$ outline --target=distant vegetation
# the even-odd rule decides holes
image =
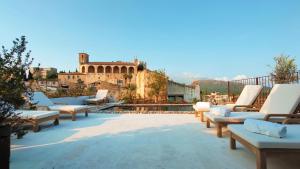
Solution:
[[[200,80],[200,84],[201,90],[203,95],[207,95],[213,92],[218,92],[220,94],[224,95],[228,94],[228,85],[227,81],[213,80]],[[243,84],[235,83],[230,83],[230,93],[235,95],[240,93],[243,87]]]
[[[285,55],[281,55],[279,56],[274,58],[275,64],[275,66],[271,74],[272,80],[276,83],[287,83],[292,82],[297,80],[296,71],[297,73],[297,67],[295,59]]]

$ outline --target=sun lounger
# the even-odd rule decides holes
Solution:
[[[236,102],[233,104],[220,105],[232,110],[230,111],[236,111],[239,109],[244,108],[253,108],[253,105],[255,101],[259,95],[263,87],[260,85],[246,85],[240,95]],[[211,107],[215,107],[217,106],[209,106],[211,105],[207,102],[198,102],[197,104],[193,106],[195,110],[195,114],[196,118],[199,114],[201,122],[204,122],[204,118],[203,113],[206,112],[210,111],[210,109]]]
[[[72,118],[72,122],[76,120],[76,114],[79,113],[85,113],[86,118],[88,115],[88,106],[84,105],[57,105],[53,103],[50,99],[41,92],[34,92],[33,101],[31,102],[36,103],[37,108],[38,107],[45,107],[50,110],[58,111],[62,114],[71,114]]]
[[[34,132],[38,132],[40,129],[40,123],[41,123],[54,120],[54,125],[58,125],[59,123],[59,112],[57,111],[49,111],[31,110],[18,110],[14,112],[18,114],[19,114],[20,117],[28,123],[29,123],[33,126],[33,130]]]
[[[96,95],[95,98],[86,99],[85,102],[86,100],[87,104],[98,104],[105,101],[107,98],[107,96],[108,90],[98,90]]]
[[[259,111],[260,112],[231,112],[230,116],[226,117],[216,116],[209,112],[204,112],[204,116],[207,118],[206,125],[209,129],[210,123],[214,123],[217,129],[217,136],[222,138],[222,128],[230,124],[240,124],[244,122],[246,118],[257,119],[262,119],[276,121],[282,121],[290,115],[294,113],[300,101],[300,84],[275,84],[265,102]]]
[[[257,169],[267,169],[267,157],[268,153],[273,153],[271,154],[277,153],[279,154],[291,152],[295,152],[300,153],[300,124],[289,124],[286,125],[287,129],[287,133],[286,137],[282,138],[277,138],[259,134],[251,132],[245,129],[244,125],[230,125],[228,126],[230,133],[230,149],[236,149],[236,141],[240,142],[243,145],[251,151],[256,155],[256,163]]]

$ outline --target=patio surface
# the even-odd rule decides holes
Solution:
[[[40,132],[36,133],[29,132],[23,139],[12,139],[11,169],[64,169],[68,168],[73,169],[94,169],[98,168],[107,169],[255,169],[255,156],[238,143],[237,150],[229,150],[229,137],[219,138],[216,137],[214,128],[206,129],[193,115],[151,114],[96,114],[92,113],[86,118],[79,115],[77,121],[73,122],[68,119],[61,120],[59,126],[45,126]],[[300,156],[296,154],[283,154],[280,156],[271,156],[268,159],[268,169],[295,169],[300,167]]]

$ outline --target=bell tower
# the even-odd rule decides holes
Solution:
[[[89,63],[89,55],[86,53],[79,53],[79,64],[82,65],[80,64],[85,64]]]

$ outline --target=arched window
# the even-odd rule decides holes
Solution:
[[[104,69],[103,66],[98,66],[97,71],[97,73],[104,73]]]
[[[95,73],[95,69],[94,66],[89,66],[88,69],[88,73]]]
[[[85,73],[85,66],[82,66],[82,73]]]
[[[113,69],[113,73],[119,73],[119,67],[117,66],[116,65]]]
[[[122,68],[121,66],[121,73],[127,74],[127,69],[124,65]]]
[[[108,67],[105,67],[105,73],[112,73],[112,68],[110,66],[106,66]]]
[[[129,73],[133,73],[132,74],[134,73],[134,68],[132,67],[129,68]]]

